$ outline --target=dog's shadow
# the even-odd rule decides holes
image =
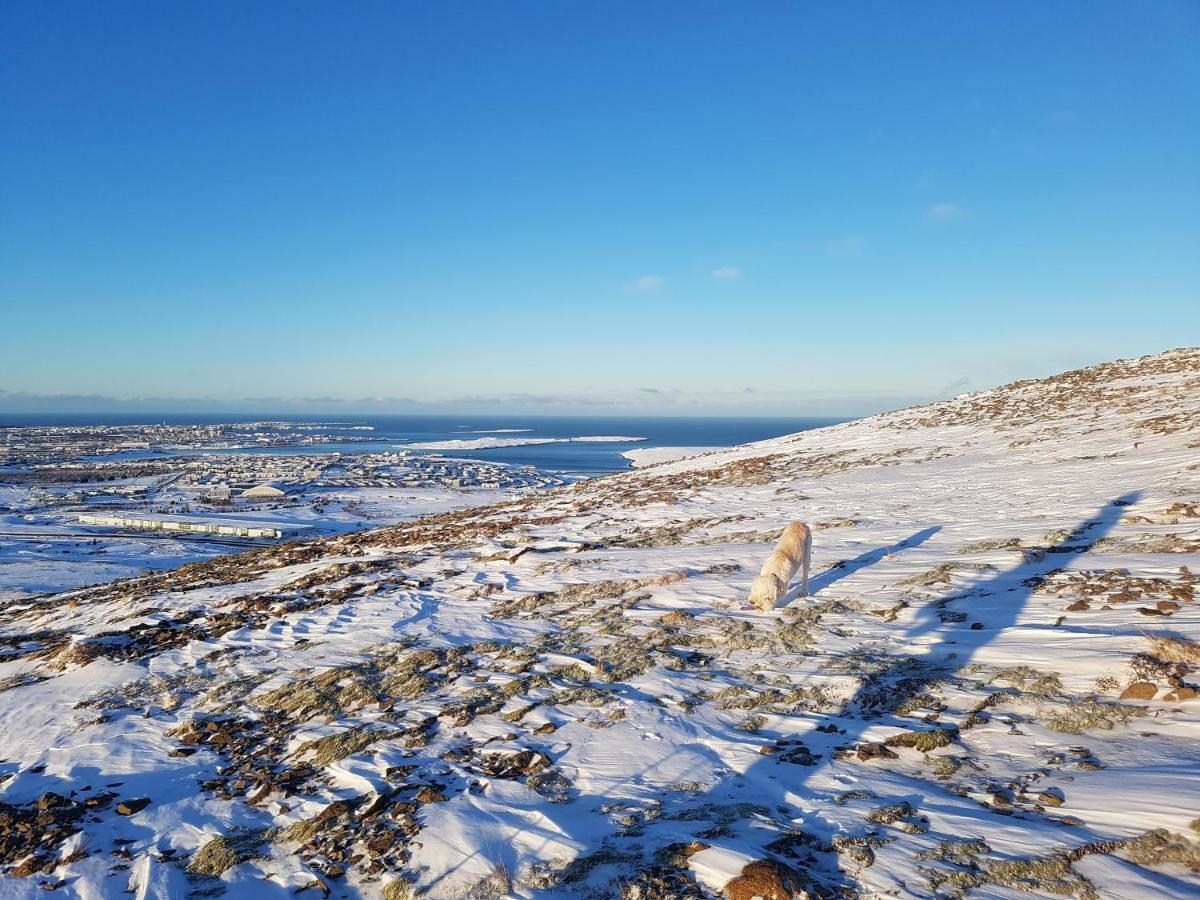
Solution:
[[[809,579],[809,588],[807,596],[811,597],[821,590],[829,587],[838,581],[879,562],[895,553],[921,545],[940,531],[943,526],[935,525],[924,529],[894,544],[875,548],[849,560],[840,561],[818,575]],[[785,593],[777,607],[785,606],[797,599],[805,597],[801,589],[802,585],[794,585]]]

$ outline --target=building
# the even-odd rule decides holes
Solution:
[[[241,497],[248,499],[279,499],[285,496],[284,491],[270,484],[262,484],[245,490],[241,493]]]
[[[147,530],[253,538],[281,538],[294,535],[308,530],[309,526],[294,524],[220,518],[191,518],[146,512],[142,513],[130,512],[110,514],[80,514],[79,523],[87,525],[96,525],[139,530]]]
[[[228,502],[231,498],[231,488],[226,484],[216,484],[209,487],[207,491],[207,497],[210,501],[223,502]]]

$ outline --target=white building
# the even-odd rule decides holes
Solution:
[[[255,538],[281,538],[305,531],[310,526],[247,520],[216,518],[201,519],[150,513],[129,512],[112,514],[84,514],[79,517],[79,523],[87,525],[96,525],[139,530],[147,530]]]
[[[268,484],[262,484],[242,491],[241,496],[248,499],[278,499],[285,497],[285,492],[278,488]]]

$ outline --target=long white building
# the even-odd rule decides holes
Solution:
[[[87,525],[96,525],[139,530],[156,530],[172,532],[256,538],[281,538],[308,530],[309,526],[248,520],[217,518],[196,518],[146,513],[121,513],[117,514],[84,514],[79,516],[79,523]]]

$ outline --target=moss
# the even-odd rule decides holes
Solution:
[[[1047,719],[1046,726],[1052,730],[1070,734],[1081,734],[1091,730],[1111,730],[1118,724],[1125,724],[1131,719],[1144,714],[1142,709],[1117,703],[1089,699],[1081,702],[1072,704],[1056,712]]]
[[[1022,665],[1001,670],[995,673],[990,683],[1000,680],[1006,681],[1025,692],[1045,696],[1050,696],[1063,693],[1063,686],[1057,673],[1045,673],[1028,666]]]
[[[1074,871],[1069,860],[1061,855],[1006,861],[992,861],[987,864],[984,873],[984,880],[988,883],[1032,893],[1037,892],[1073,896],[1077,894],[1085,898],[1093,898],[1099,896],[1089,881]]]
[[[954,728],[939,728],[927,731],[915,731],[900,733],[886,739],[885,744],[890,747],[907,747],[915,749],[921,752],[927,752],[952,744],[958,737],[958,730]]]
[[[936,778],[948,778],[955,774],[963,763],[958,758],[951,756],[940,756],[934,758],[933,767],[933,773]]]
[[[302,755],[310,751],[314,754],[313,763],[317,766],[325,766],[358,752],[387,737],[388,733],[368,730],[363,727],[357,727],[347,731],[308,741],[298,748],[297,755]]]
[[[273,839],[277,833],[277,829],[238,832],[225,836],[219,835],[206,842],[194,853],[187,867],[187,872],[192,875],[203,877],[218,877],[230,868],[242,862],[255,858],[262,858],[263,854],[259,852],[263,844]]]
[[[892,824],[916,814],[916,810],[906,801],[894,804],[889,804],[875,808],[866,815],[866,821],[879,824]]]
[[[958,553],[967,554],[984,552],[996,550],[1021,550],[1021,542],[1019,538],[999,538],[997,539],[985,540],[967,544],[959,548]]]
[[[1200,846],[1179,835],[1175,835],[1163,830],[1155,830],[1147,833],[1124,843],[1119,852],[1129,860],[1141,866],[1160,866],[1164,864],[1181,864],[1193,870],[1200,868]]]
[[[950,862],[964,866],[973,864],[977,858],[991,852],[991,847],[982,840],[974,839],[972,840],[948,840],[940,842],[936,847],[918,853],[916,858],[920,860],[936,860]]]
[[[537,708],[538,704],[532,703],[507,712],[501,715],[501,719],[510,723],[515,723],[520,721],[530,712]]]
[[[608,865],[634,865],[642,862],[642,855],[638,853],[623,852],[607,847],[603,847],[593,853],[578,857],[566,865],[561,871],[558,882],[562,884],[576,883],[586,879],[596,867]]]

